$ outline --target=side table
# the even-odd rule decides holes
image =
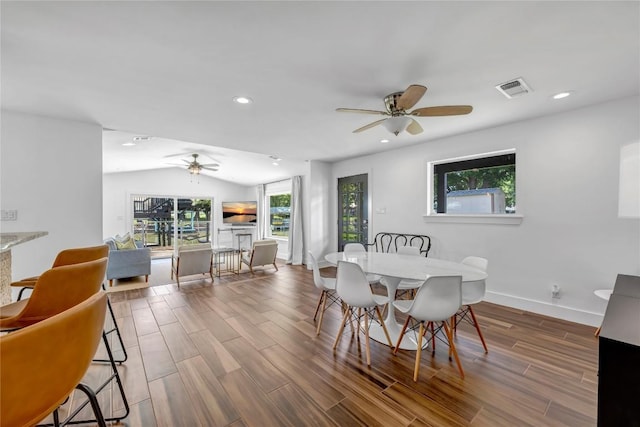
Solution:
[[[214,262],[214,267],[216,271],[216,275],[220,277],[222,273],[237,273],[235,258],[236,250],[233,248],[221,247],[223,248],[213,248]]]

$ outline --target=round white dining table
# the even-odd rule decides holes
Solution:
[[[356,263],[362,268],[364,272],[383,276],[382,284],[386,286],[388,295],[388,305],[387,314],[384,320],[393,344],[395,345],[401,332],[402,326],[396,319],[393,303],[399,282],[403,279],[424,281],[433,276],[445,276],[458,275],[462,276],[462,283],[467,282],[483,280],[488,277],[487,273],[462,263],[412,255],[404,255],[393,253],[365,252],[348,253],[340,252],[334,252],[326,255],[325,260],[336,267],[339,261],[344,261]],[[381,327],[374,323],[369,329],[370,337],[383,344],[388,344]],[[399,346],[400,349],[417,350],[417,343],[414,337],[409,334],[406,334]]]

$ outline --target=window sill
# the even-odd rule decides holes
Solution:
[[[423,218],[425,222],[444,223],[459,223],[484,224],[520,225],[523,219],[523,215],[511,214],[504,214],[506,215],[498,214],[476,215],[435,214],[424,214]]]

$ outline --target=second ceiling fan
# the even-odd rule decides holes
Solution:
[[[387,95],[384,100],[387,111],[345,108],[337,108],[336,111],[341,112],[349,112],[390,116],[368,124],[353,131],[355,133],[361,132],[381,124],[396,136],[401,132],[406,130],[410,134],[415,135],[423,132],[423,128],[412,116],[416,117],[461,115],[468,114],[473,110],[473,106],[465,105],[439,106],[418,108],[412,111],[406,111],[413,107],[422,97],[426,93],[427,87],[420,85],[411,85],[403,92],[397,92]]]

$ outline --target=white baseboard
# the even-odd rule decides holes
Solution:
[[[491,292],[487,291],[484,300],[488,302],[532,312],[538,314],[596,327],[600,325],[603,318],[602,314],[582,310],[561,305],[527,299],[505,294]]]

